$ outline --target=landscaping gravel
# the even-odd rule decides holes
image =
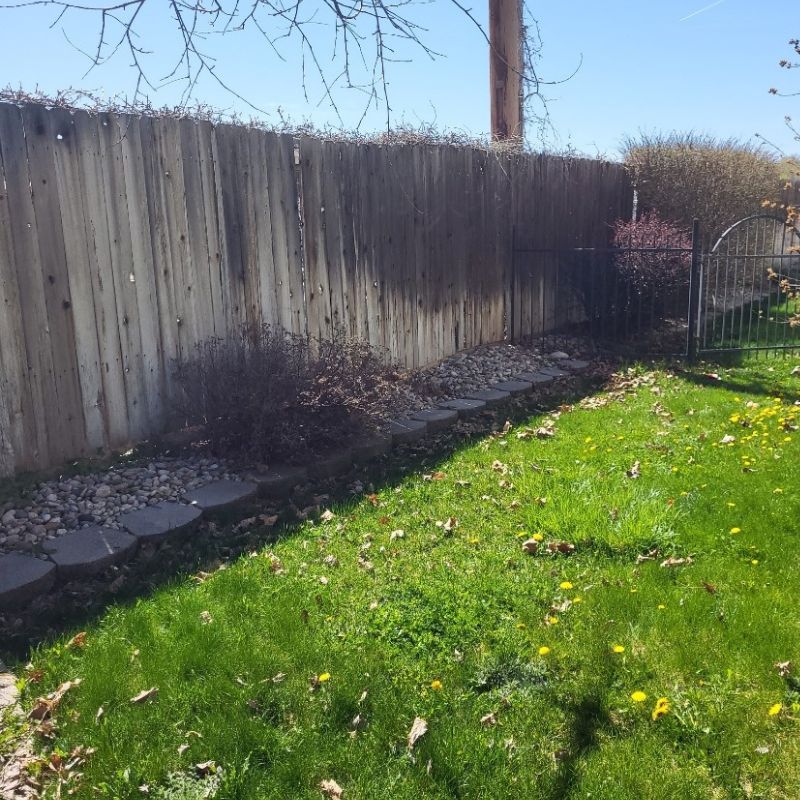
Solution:
[[[42,482],[21,502],[0,504],[0,554],[19,551],[40,554],[44,543],[74,530],[98,525],[121,529],[120,518],[125,513],[170,500],[180,500],[184,494],[216,480],[240,480],[232,466],[224,460],[188,455],[177,457],[167,457],[114,466],[102,472],[76,475]],[[439,403],[548,366],[557,365],[560,360],[584,356],[588,349],[586,343],[577,340],[551,336],[526,345],[504,343],[481,346],[448,358],[437,365],[420,371],[403,391],[408,413],[436,407]]]

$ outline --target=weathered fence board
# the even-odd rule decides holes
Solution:
[[[595,161],[531,155],[508,155],[480,149],[431,144],[381,145],[294,136],[183,118],[137,116],[0,104],[0,415],[0,474],[48,466],[153,436],[168,422],[174,361],[189,356],[201,340],[235,334],[244,323],[274,325],[304,336],[327,338],[338,332],[367,340],[393,360],[416,368],[477,344],[538,334],[555,324],[556,303],[567,304],[569,319],[580,319],[581,309],[546,256],[513,264],[514,243],[541,248],[605,244],[610,221],[630,213],[631,191],[623,168]]]

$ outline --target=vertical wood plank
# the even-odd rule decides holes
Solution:
[[[96,252],[90,245],[92,238],[84,203],[86,192],[83,176],[76,124],[72,114],[63,109],[52,109],[47,117],[49,139],[53,144],[57,196],[62,215],[67,275],[73,318],[76,356],[84,422],[85,440],[84,447],[89,451],[99,451],[108,445],[108,433],[103,409],[103,383],[92,270],[97,268]]]
[[[39,241],[39,253],[44,302],[45,322],[49,335],[55,397],[50,399],[52,425],[48,425],[51,448],[61,458],[68,458],[73,454],[85,454],[86,435],[76,353],[72,301],[69,285],[63,225],[59,203],[53,150],[56,139],[51,138],[47,110],[42,106],[30,105],[22,108],[21,112],[25,134],[28,169],[35,222],[35,233]]]

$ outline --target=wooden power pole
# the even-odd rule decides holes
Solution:
[[[521,0],[489,0],[490,77],[491,113],[491,128],[493,141],[501,141],[513,138],[523,138],[522,88],[523,61],[522,56],[522,19]]]

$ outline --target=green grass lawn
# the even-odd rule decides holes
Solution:
[[[347,800],[442,798],[606,799],[800,798],[800,685],[778,673],[776,662],[800,662],[800,423],[800,377],[789,375],[796,361],[778,360],[720,372],[720,380],[638,371],[589,399],[464,446],[449,458],[330,508],[328,519],[305,523],[272,545],[199,582],[189,576],[132,605],[113,607],[88,627],[84,648],[64,646],[77,629],[29,654],[42,681],[23,686],[25,708],[66,680],[81,679],[57,707],[52,739],[37,738],[43,752],[96,748],[63,790],[81,798],[199,798],[211,784],[177,777],[196,774],[195,764],[213,761],[223,772],[213,779],[217,798],[320,798],[322,780],[335,780]],[[407,737],[416,717],[426,720],[427,732],[410,749]],[[547,543],[573,543],[573,554],[550,553]],[[544,439],[531,432],[550,420],[555,434]],[[536,555],[523,552],[522,541],[542,538]],[[132,704],[130,698],[156,686],[154,699]],[[678,566],[661,566],[666,559],[688,559]]]
[[[746,351],[751,349],[776,347],[800,349],[800,326],[791,324],[791,319],[800,313],[800,299],[781,295],[780,298],[772,297],[731,310],[715,321],[713,330],[709,321],[703,334],[707,339],[703,346],[711,349],[740,348]]]

